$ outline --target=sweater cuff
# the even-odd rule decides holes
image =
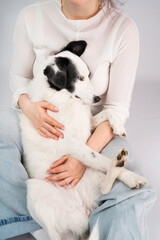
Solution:
[[[106,119],[107,117],[107,112],[111,110],[112,110],[112,114],[114,114],[116,118],[117,117],[119,120],[120,118],[121,123],[124,125],[129,116],[129,111],[128,107],[121,104],[117,104],[118,103],[114,104],[105,104],[103,107],[102,113],[104,110],[106,114]]]
[[[28,88],[26,87],[24,87],[18,90],[13,93],[12,97],[13,101],[12,99],[12,105],[13,109],[20,111],[21,111],[20,106],[19,108],[18,102],[20,95],[24,94],[28,94]]]

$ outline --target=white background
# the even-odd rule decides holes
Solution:
[[[125,5],[121,7],[137,24],[140,35],[140,55],[135,86],[134,88],[131,109],[130,117],[126,124],[129,140],[140,161],[144,171],[151,181],[157,193],[158,198],[148,217],[148,225],[150,240],[160,240],[160,203],[159,205],[160,197],[159,198],[160,190],[160,155],[159,151],[160,145],[160,1],[158,0],[150,1],[152,0],[128,0]],[[36,0],[0,0],[0,75],[1,73],[0,82],[0,110],[11,107],[11,93],[9,88],[8,77],[11,62],[12,52],[12,41],[16,18],[20,10],[29,4],[37,2]]]

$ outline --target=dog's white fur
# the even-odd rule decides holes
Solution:
[[[80,73],[85,77],[85,81],[81,82],[77,80],[75,93],[82,98],[80,99],[75,98],[74,94],[69,93],[66,89],[59,91],[50,88],[46,76],[42,73],[46,66],[54,63],[55,56],[50,56],[40,68],[37,77],[30,83],[28,92],[32,101],[38,101],[45,100],[55,105],[60,110],[56,113],[48,111],[49,115],[61,123],[65,125],[64,135],[64,139],[54,140],[40,136],[32,125],[29,119],[22,113],[20,113],[20,121],[22,137],[22,141],[24,150],[24,162],[31,179],[27,180],[27,204],[31,215],[46,231],[50,239],[58,240],[63,239],[63,234],[69,232],[78,237],[80,236],[84,239],[84,235],[89,227],[89,215],[97,206],[97,200],[101,195],[101,187],[103,193],[109,192],[115,179],[117,177],[130,187],[137,187],[141,184],[145,184],[145,179],[134,173],[123,168],[115,167],[117,160],[116,158],[112,160],[94,151],[87,146],[86,142],[90,135],[91,127],[91,122],[95,127],[107,118],[100,115],[92,118],[90,110],[90,106],[84,103],[91,104],[94,92],[88,78],[88,70],[81,58],[67,51],[64,51],[56,56],[68,57],[75,63],[78,68]],[[68,153],[88,166],[83,176],[76,186],[70,190],[63,187],[55,186],[50,182],[43,179],[47,176],[46,172],[55,161]],[[112,127],[120,136],[124,131],[124,127],[116,120],[112,118]],[[89,240],[98,239],[98,226],[96,225],[91,234]],[[108,170],[106,177],[105,174]]]

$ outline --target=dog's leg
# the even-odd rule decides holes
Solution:
[[[50,226],[46,229],[46,231],[48,234],[50,240],[62,240],[61,236],[59,234],[56,230],[57,229],[55,229]]]
[[[109,120],[111,126],[113,130],[113,133],[121,137],[126,137],[126,134],[125,129],[121,121],[117,117],[113,110],[111,109],[107,109],[103,111],[94,116],[92,116],[91,121],[92,127],[95,128],[101,123],[107,120]],[[147,182],[145,178],[135,173],[124,168],[122,168],[119,177],[118,175],[118,179],[125,183],[125,184],[131,188],[139,188],[146,184]],[[108,176],[110,175],[106,176],[106,180],[107,182],[107,177],[110,177]],[[116,169],[115,170],[116,172]]]
[[[107,120],[109,121],[110,125],[113,130],[113,132],[114,134],[119,136],[122,137],[126,137],[126,132],[123,124],[116,114],[115,113],[113,109],[108,109],[101,111],[101,112],[94,116],[92,116],[91,120],[91,124],[94,130],[94,128],[95,128],[101,123]]]
[[[131,188],[142,187],[147,182],[144,177],[142,177],[139,175],[135,173],[124,168],[123,167],[127,159],[127,155],[122,157],[121,161],[120,161],[116,158],[113,160],[102,155],[88,147],[86,144],[79,141],[75,138],[70,136],[71,137],[67,137],[68,135],[66,134],[65,138],[68,151],[68,153],[65,153],[71,155],[82,162],[83,164],[87,166],[103,172],[108,172],[109,175],[107,176],[106,177],[105,183],[109,185],[106,189],[107,192],[111,187],[115,179],[118,177],[118,179],[125,183],[125,184]],[[126,151],[123,147],[122,150],[118,153],[117,158],[122,151]]]
[[[108,186],[106,188],[103,184],[103,188],[102,193],[107,193],[112,186],[114,181],[119,175],[121,171],[121,169],[124,165],[128,157],[124,158],[123,156],[120,160],[118,156],[122,155],[126,153],[127,152],[124,148],[120,151],[119,155],[113,160],[93,150],[83,143],[78,141],[76,138],[69,136],[68,138],[66,137],[64,138],[66,142],[67,146],[68,154],[72,155],[74,157],[79,160],[85,165],[87,166],[103,172],[107,172],[107,174],[105,182]],[[68,136],[67,133],[66,136]]]
[[[79,237],[72,233],[73,232],[70,232],[62,234],[61,240],[79,240]]]
[[[119,152],[113,161],[112,166],[110,169],[107,173],[108,174],[103,176],[105,177],[101,179],[101,191],[104,195],[105,194],[109,193],[115,180],[120,174],[120,172],[124,169],[122,168],[126,162],[128,158],[128,152],[123,148],[121,152]]]
[[[54,195],[54,191],[55,187],[43,180],[35,179],[29,179],[26,181],[27,185],[27,206],[30,213],[30,214],[36,222],[40,225],[41,225],[48,235],[49,239],[52,240],[61,240],[61,238],[59,230],[57,229],[57,225],[56,220],[57,220],[55,200]]]
[[[113,168],[113,160],[97,152],[86,145],[85,143],[81,142],[77,139],[68,134],[66,134],[64,138],[65,144],[67,147],[67,151],[69,151],[65,154],[69,154],[71,155],[75,158],[82,162],[83,164],[87,166],[103,172],[106,172]],[[117,162],[118,165],[118,160],[116,160]]]
[[[119,180],[123,182],[129,187],[133,189],[140,188],[147,183],[147,180],[143,177],[138,174],[124,168],[123,168],[119,176],[118,177]]]

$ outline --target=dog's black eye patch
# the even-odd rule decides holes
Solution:
[[[55,59],[55,63],[59,69],[63,71],[64,70],[65,70],[70,62],[71,61],[67,58],[63,57],[58,57],[56,58]]]
[[[45,70],[44,71],[44,75],[46,75],[48,79],[48,84],[49,82],[50,87],[58,91],[65,88],[66,89],[70,92],[73,93],[75,89],[75,84],[79,76],[81,81],[85,80],[84,79],[84,77],[79,75],[81,74],[79,73],[76,65],[70,59],[63,57],[56,57],[55,60],[54,64],[47,66]],[[58,71],[57,69],[58,67]]]
[[[67,82],[67,78],[66,73],[65,71],[59,71],[55,73],[54,69],[52,68],[54,67],[48,66],[44,69],[44,75],[46,75],[48,79],[48,82],[51,88],[58,90],[58,91],[66,87]]]
[[[56,89],[58,91],[64,88],[66,88],[67,80],[67,78],[65,72],[57,72],[53,77],[49,77],[48,80],[48,82],[51,88]]]

